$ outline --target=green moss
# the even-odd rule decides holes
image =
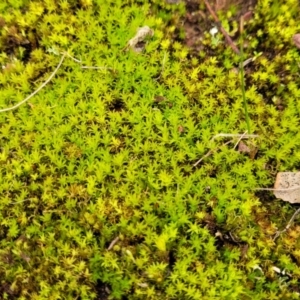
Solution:
[[[8,1],[0,5],[0,11],[5,22],[0,31],[0,63],[5,67],[0,74],[0,106],[5,108],[21,101],[49,77],[61,58],[60,52],[66,51],[87,66],[104,66],[111,69],[82,69],[80,64],[67,57],[53,80],[35,96],[17,109],[0,114],[0,294],[3,299],[126,299],[298,299],[299,227],[295,225],[274,243],[272,239],[277,229],[283,229],[293,212],[293,206],[274,200],[273,195],[257,193],[256,188],[272,186],[277,171],[298,170],[300,161],[299,107],[299,53],[290,38],[300,30],[298,1],[258,1],[253,19],[245,25],[245,57],[257,56],[245,73],[246,91],[252,130],[260,138],[248,140],[248,146],[259,148],[255,159],[232,148],[234,144],[223,145],[228,139],[211,139],[219,133],[242,134],[246,129],[240,78],[232,68],[237,67],[240,59],[222,42],[213,45],[208,34],[203,42],[205,46],[198,56],[182,42],[182,20],[185,13],[184,3],[173,5],[158,1],[26,1]],[[156,33],[147,42],[144,52],[123,51],[127,43],[136,33],[137,28],[147,24]],[[193,164],[208,152],[218,148],[195,168]],[[237,27],[237,22],[228,20],[224,26],[230,31]],[[273,266],[286,271],[287,275],[275,273]],[[237,9],[231,9],[229,14],[236,15]],[[229,16],[220,14],[222,20]]]

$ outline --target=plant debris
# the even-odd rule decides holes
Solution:
[[[152,37],[154,35],[154,31],[148,26],[144,26],[140,28],[138,28],[136,35],[131,39],[129,41],[127,45],[126,49],[130,48],[139,53],[139,52],[143,51],[143,50],[145,46],[145,40],[148,36]]]
[[[300,203],[300,172],[279,172],[276,177],[276,181],[274,187],[274,195],[278,198],[291,203]]]
[[[300,49],[300,34],[295,34],[292,39],[293,39],[293,41],[297,48]]]
[[[238,145],[238,151],[241,153],[249,154],[250,158],[253,160],[255,157],[258,151],[258,148],[253,146],[254,145],[249,146],[245,143],[242,141],[240,141]]]

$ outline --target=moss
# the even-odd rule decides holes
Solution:
[[[299,9],[295,0],[281,1],[259,0],[255,9],[254,16],[245,26],[245,57],[258,57],[245,69],[246,91],[252,131],[260,137],[248,141],[248,146],[259,148],[254,158],[233,149],[234,144],[222,145],[228,140],[211,138],[220,133],[242,134],[246,129],[240,78],[231,68],[238,66],[240,58],[227,47],[220,34],[218,43],[213,43],[209,34],[204,35],[202,51],[196,54],[183,43],[182,21],[185,13],[184,3],[177,5],[156,1],[24,1],[2,2],[0,9],[3,18],[0,31],[0,62],[3,67],[0,77],[0,103],[3,108],[18,103],[45,81],[61,59],[60,52],[66,51],[87,66],[102,66],[110,69],[83,69],[80,64],[67,57],[53,80],[20,108],[0,114],[0,249],[0,294],[3,299],[266,299],[296,299],[298,295],[299,266],[299,231],[296,225],[274,243],[272,239],[277,229],[284,228],[293,211],[292,205],[275,202],[272,195],[254,190],[272,185],[277,171],[298,170],[300,161],[299,110],[299,52],[290,40],[299,30]],[[154,36],[148,40],[142,53],[124,50],[128,41],[135,35],[137,28],[146,25],[154,30]],[[237,21],[220,12],[220,17],[228,31],[236,34]],[[194,163],[213,149],[218,149],[194,168]],[[237,9],[230,9],[230,15],[237,15]],[[277,273],[273,267],[277,267],[286,273]]]

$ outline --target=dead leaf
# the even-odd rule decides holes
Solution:
[[[246,244],[240,248],[241,252],[241,258],[245,258],[247,256],[248,248],[249,250],[249,246],[250,245]]]
[[[166,97],[160,96],[159,95],[154,97],[154,102],[159,102],[157,103],[162,102],[168,99],[164,98]]]
[[[300,34],[295,34],[292,39],[293,39],[293,41],[297,48],[300,49]]]
[[[3,28],[5,26],[5,22],[6,23],[4,18],[2,17],[0,17],[0,28]]]
[[[250,151],[250,154],[249,155],[251,160],[253,160],[255,157],[258,151],[258,148],[256,147],[252,147]]]
[[[300,203],[300,172],[279,172],[276,177],[276,181],[274,187],[274,195],[279,199],[292,203]]]
[[[184,127],[181,125],[179,125],[178,128],[179,133],[183,133],[184,131]]]
[[[22,259],[26,261],[28,264],[30,262],[31,258],[29,256],[22,252],[20,255]]]
[[[250,153],[251,150],[250,149],[245,143],[241,141],[240,143],[239,141],[238,150],[239,152],[244,153]]]
[[[238,147],[238,151],[242,153],[246,153],[249,154],[250,159],[254,159],[258,151],[258,148],[253,146],[252,144],[250,147],[245,143],[242,141],[240,141]]]
[[[246,12],[243,16],[244,21],[246,22],[251,20],[253,16],[253,12],[251,11],[247,11],[249,12]]]

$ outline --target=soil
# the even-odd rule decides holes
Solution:
[[[202,10],[200,7],[199,0],[185,0],[187,13],[184,20],[185,38],[185,42],[187,46],[196,52],[198,52],[204,49],[201,40],[203,37],[204,33],[209,31],[213,27],[217,25],[214,21],[209,12],[204,5]],[[213,9],[216,13],[220,11],[227,11],[229,7],[233,5],[237,6],[237,14],[230,20],[238,20],[241,16],[245,15],[249,16],[254,9],[254,8],[258,0],[216,0],[212,1],[208,1]]]

